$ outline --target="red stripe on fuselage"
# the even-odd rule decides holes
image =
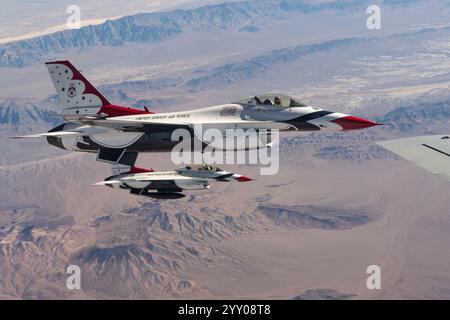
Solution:
[[[150,172],[154,172],[154,170],[152,169],[148,169],[132,166],[130,169],[129,173],[141,173]]]
[[[152,114],[155,112],[151,112],[147,110],[142,110],[129,107],[125,107],[114,105],[112,105],[108,104],[101,107],[98,113],[101,114],[106,114],[110,117],[126,116],[131,115],[148,114]]]

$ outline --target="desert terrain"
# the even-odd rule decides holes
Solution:
[[[450,211],[449,184],[377,146],[375,141],[426,134],[449,134],[450,112],[450,51],[447,1],[382,1],[383,30],[368,30],[365,25],[367,1],[261,1],[213,3],[179,1],[182,11],[163,6],[155,13],[149,7],[139,11],[140,0],[122,11],[130,15],[121,19],[116,11],[105,12],[108,16],[91,15],[90,19],[119,18],[77,30],[66,30],[0,44],[0,181],[0,299],[198,299],[450,299]],[[333,133],[281,133],[279,173],[264,177],[255,165],[226,165],[222,167],[254,178],[253,183],[216,183],[207,191],[188,192],[187,198],[176,200],[154,200],[91,184],[110,176],[111,166],[95,161],[94,154],[76,154],[56,149],[42,140],[12,140],[11,135],[47,131],[62,122],[55,114],[60,110],[43,61],[68,58],[114,103],[165,112],[229,102],[263,92],[280,92],[292,95],[313,106],[369,118],[388,125],[361,131]],[[167,153],[140,154],[137,165],[157,169],[174,169]],[[68,290],[66,266],[75,264],[81,267],[81,290]],[[381,267],[381,290],[368,290],[366,268],[373,264]],[[0,37],[10,33],[0,24]],[[20,35],[33,31],[24,27]],[[43,25],[39,30],[59,24]]]

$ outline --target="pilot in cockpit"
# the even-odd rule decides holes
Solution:
[[[281,98],[277,96],[274,98],[274,105],[279,106],[281,106]]]

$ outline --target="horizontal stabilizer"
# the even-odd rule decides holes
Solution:
[[[57,131],[53,132],[50,132],[37,134],[25,135],[21,135],[10,137],[13,139],[31,138],[50,137],[70,136],[84,135],[83,134],[83,132],[67,131]]]

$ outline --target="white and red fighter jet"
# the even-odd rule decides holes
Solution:
[[[111,163],[133,165],[139,152],[151,152],[170,151],[179,142],[171,139],[173,131],[182,127],[190,132],[193,140],[198,139],[203,148],[208,144],[195,128],[201,125],[203,129],[213,128],[223,131],[231,129],[252,129],[259,131],[276,129],[282,131],[333,131],[363,129],[378,125],[372,121],[336,112],[322,110],[304,104],[292,97],[280,94],[269,94],[250,97],[236,102],[185,111],[162,113],[152,113],[147,108],[143,110],[113,105],[68,61],[46,62],[49,73],[54,85],[62,111],[60,115],[66,122],[45,133],[15,137],[46,137],[49,144],[71,151],[97,153],[97,160]]]
[[[183,168],[171,171],[163,171],[157,172],[151,169],[145,169],[133,166],[128,172],[120,173],[109,177],[104,180],[93,185],[113,187],[130,190],[130,193],[159,199],[176,199],[184,197],[183,190],[198,190],[209,189],[210,186],[209,181],[216,181],[227,182],[234,181],[243,182],[252,181],[251,178],[220,169],[220,168],[208,165],[193,165]]]

